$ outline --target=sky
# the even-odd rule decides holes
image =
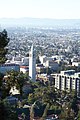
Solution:
[[[80,19],[80,0],[0,0],[0,18],[19,18],[24,17],[39,18],[45,18],[60,19]]]

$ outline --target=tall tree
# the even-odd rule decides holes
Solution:
[[[18,118],[16,113],[17,112],[13,110],[10,105],[7,104],[7,102],[4,102],[4,98],[6,97],[9,90],[9,86],[5,86],[3,81],[2,81],[4,76],[1,72],[0,75],[0,92],[2,95],[0,97],[0,120],[18,120]],[[0,32],[0,65],[4,63],[5,63],[6,59],[6,55],[8,51],[8,49],[6,48],[9,42],[9,39],[7,35],[7,31],[6,30],[2,30],[4,31]]]
[[[20,72],[17,77],[16,86],[16,87],[19,91],[21,96],[22,96],[23,90],[23,86],[24,86],[26,81],[23,73],[21,72]]]
[[[0,65],[4,63],[5,63],[6,59],[6,55],[8,51],[8,49],[6,48],[9,42],[9,39],[7,35],[7,31],[5,29],[1,32],[0,33]],[[4,88],[2,84],[2,81],[4,76],[1,72],[0,74],[0,93],[2,91],[3,94],[3,92]],[[2,90],[2,89],[3,89],[3,90]]]
[[[9,39],[7,35],[7,31],[5,29],[1,32],[0,33],[0,64],[6,63],[4,62],[8,59],[6,59],[6,55],[8,51],[8,49],[6,48],[9,42]]]

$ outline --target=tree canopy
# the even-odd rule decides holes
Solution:
[[[9,42],[9,37],[8,39],[7,31],[5,29],[1,32],[0,33],[0,64],[1,64],[5,63],[6,59],[6,55],[8,51],[8,49],[6,48]]]

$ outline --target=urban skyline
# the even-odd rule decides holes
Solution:
[[[15,1],[8,0],[0,1],[0,119],[3,120],[55,120],[80,120],[80,18],[79,14],[80,10],[80,1],[78,0],[20,0],[13,0]]]

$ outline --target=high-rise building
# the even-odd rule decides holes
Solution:
[[[58,89],[62,90],[66,90],[70,91],[73,90],[77,92],[78,96],[80,96],[80,72],[77,73],[73,70],[69,70],[65,71],[60,71],[62,72],[58,74],[54,74],[55,80],[55,87]]]
[[[31,80],[35,82],[36,80],[36,52],[33,45],[32,44],[31,51],[29,53],[29,76],[31,79]]]

